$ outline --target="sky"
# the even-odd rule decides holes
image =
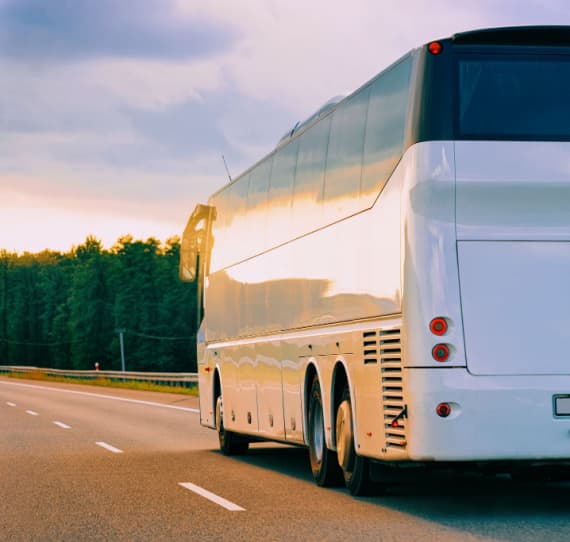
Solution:
[[[566,0],[256,0],[0,0],[0,250],[38,252],[46,248],[67,251],[92,235],[109,248],[122,236],[130,233],[137,239],[156,238],[163,241],[182,232],[195,203],[206,202],[209,195],[228,182],[223,155],[233,178],[273,149],[282,135],[333,96],[351,92],[409,50],[431,40],[474,28],[539,24],[570,24],[570,8]]]

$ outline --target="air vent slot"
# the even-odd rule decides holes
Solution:
[[[405,408],[403,390],[401,342],[401,328],[384,329],[379,332],[378,348],[381,370],[383,411],[386,445],[386,449],[405,449],[407,445],[407,418],[404,414]],[[393,424],[396,419],[397,424]]]
[[[367,331],[363,333],[363,360],[364,364],[378,363],[379,356],[380,352],[379,333],[378,331]]]

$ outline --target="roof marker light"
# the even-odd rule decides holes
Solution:
[[[437,41],[436,41],[429,43],[428,48],[429,52],[434,55],[437,55],[441,53],[443,48],[441,43]]]

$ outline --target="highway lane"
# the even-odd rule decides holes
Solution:
[[[254,444],[249,455],[231,459],[218,453],[215,432],[199,427],[196,400],[185,396],[57,384],[49,384],[0,378],[0,540],[18,541],[83,540],[431,540],[453,541],[474,540],[570,540],[569,484],[522,485],[506,479],[416,471],[392,486],[388,494],[355,500],[342,489],[323,489],[312,484],[306,450],[264,443]],[[213,501],[183,486],[185,482],[209,491],[222,501]],[[222,505],[226,500],[242,510],[232,511]],[[107,396],[158,404],[119,401]],[[117,449],[120,453],[95,443],[100,442]]]

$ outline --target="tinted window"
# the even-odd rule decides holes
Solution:
[[[322,210],[321,205],[323,193],[323,186],[326,156],[330,127],[330,115],[307,130],[300,138],[294,187],[292,228],[294,236],[306,233],[322,224]]]
[[[227,199],[230,210],[227,216],[229,221],[227,226],[234,226],[238,223],[242,223],[247,207],[247,200],[249,188],[249,174],[240,178],[227,188]]]
[[[224,266],[235,263],[244,258],[248,250],[246,244],[239,241],[247,238],[247,222],[246,218],[247,204],[247,195],[249,184],[249,175],[244,175],[228,187],[224,194],[225,198],[224,203],[227,207],[224,237]]]
[[[340,218],[358,210],[360,204],[358,199],[360,190],[363,151],[366,119],[370,87],[367,87],[338,108],[335,112],[331,124],[331,130],[328,148],[325,184],[324,189],[325,213],[327,222]]]
[[[267,202],[272,162],[270,158],[260,164],[253,170],[251,170],[248,193],[248,204],[247,219],[249,235],[248,240],[251,244],[251,250],[253,254],[262,251],[265,247],[266,216],[267,208]]]
[[[412,64],[412,58],[408,57],[388,71],[383,73],[373,84],[371,91],[365,138],[364,159],[361,188],[362,197],[369,203],[373,201],[391,174],[401,157],[403,149],[407,119],[409,96],[410,76]]]
[[[268,214],[267,223],[268,229],[271,233],[271,245],[276,246],[290,239],[291,210],[293,194],[295,172],[299,140],[297,139],[280,149],[274,156],[269,190],[270,210]]]
[[[247,239],[247,224],[246,217],[249,174],[240,178],[220,193],[216,198],[215,203],[218,215],[216,220],[217,224],[214,231],[215,238],[214,242],[218,245],[216,251],[220,258],[217,266],[226,267],[244,258],[248,248],[245,243],[236,243],[236,239]]]
[[[458,115],[458,137],[481,139],[570,140],[570,61],[567,56],[538,55],[468,55],[459,60],[458,79],[459,86]]]

